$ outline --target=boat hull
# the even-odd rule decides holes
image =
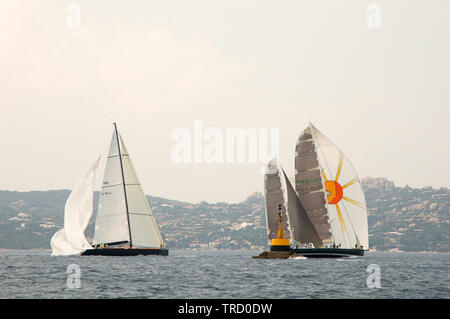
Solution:
[[[311,258],[338,258],[356,256],[364,256],[364,250],[355,248],[351,249],[343,248],[291,248],[291,252],[296,253],[294,254],[299,255]]]
[[[364,255],[364,250],[360,249],[331,248],[291,248],[287,250],[285,249],[281,250],[273,249],[272,250],[272,246],[270,251],[266,251],[257,256],[253,256],[253,258],[258,259],[283,259],[294,258],[297,256],[301,256],[309,258],[334,258],[355,257]]]
[[[101,248],[97,249],[89,249],[84,251],[81,255],[84,256],[128,256],[149,255],[153,255],[168,256],[168,249],[160,249],[138,248]]]

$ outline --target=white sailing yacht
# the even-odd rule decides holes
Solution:
[[[150,207],[137,176],[129,154],[121,136],[118,132],[116,123],[114,123],[114,129],[109,149],[98,206],[92,245],[87,242],[84,233],[93,210],[93,186],[95,179],[95,171],[98,165],[98,160],[87,174],[77,185],[72,192],[66,204],[64,228],[55,233],[51,241],[53,255],[71,255],[69,254],[124,256],[147,255],[169,255]],[[81,218],[83,222],[78,222]]]

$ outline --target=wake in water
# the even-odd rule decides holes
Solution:
[[[338,258],[336,259],[339,261],[364,261],[364,258],[361,256],[348,256],[350,257]]]
[[[289,259],[300,260],[305,260],[308,258],[304,256],[292,256],[294,257],[290,257]]]

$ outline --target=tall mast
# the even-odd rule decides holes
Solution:
[[[128,205],[126,189],[124,174],[121,149],[119,140],[117,127],[116,123],[113,123],[114,125],[117,143],[118,147],[120,164],[121,170],[122,180],[124,192],[125,204],[126,208],[127,218],[129,233],[129,246],[132,247],[132,240],[130,223]]]

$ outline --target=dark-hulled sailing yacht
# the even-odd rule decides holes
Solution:
[[[266,168],[264,184],[265,188],[266,219],[269,243],[271,247],[270,252],[264,252],[254,258],[291,258],[296,256],[313,257],[337,257],[364,256],[364,250],[369,248],[368,243],[368,234],[367,213],[364,194],[358,177],[353,167],[343,153],[326,137],[316,128],[311,123],[301,134],[296,144],[295,167],[295,189],[278,161],[273,159]]]
[[[51,240],[53,255],[65,255],[78,253],[85,256],[90,255],[119,256],[152,255],[169,255],[150,207],[137,176],[129,154],[121,136],[118,132],[115,122],[114,129],[108,153],[98,205],[92,245],[88,243],[84,235],[85,229],[92,214],[93,206],[93,185],[95,181],[95,171],[98,165],[98,160],[91,169],[74,188],[66,203],[64,228],[56,233]]]

